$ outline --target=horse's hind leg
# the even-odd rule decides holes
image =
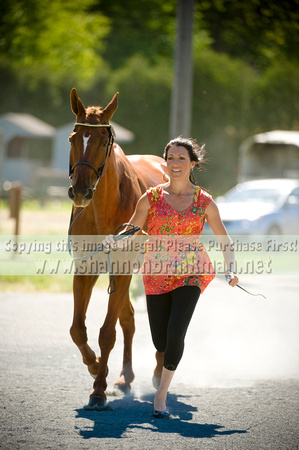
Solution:
[[[74,342],[78,347],[82,355],[84,364],[86,364],[91,375],[96,376],[99,369],[99,360],[93,350],[89,347],[88,343],[87,332],[85,324],[86,314],[92,291],[98,276],[85,276],[75,275],[73,283],[74,301],[74,309],[72,327],[71,325],[70,332],[71,336]]]
[[[120,324],[122,328],[124,339],[123,364],[122,370],[119,379],[115,381],[114,385],[125,392],[130,388],[131,383],[134,379],[134,375],[132,367],[132,345],[133,337],[135,332],[134,309],[130,301],[128,293],[124,306],[123,305],[119,319]]]

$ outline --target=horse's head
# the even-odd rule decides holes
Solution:
[[[116,93],[111,101],[103,110],[99,107],[85,107],[79,97],[75,88],[73,88],[70,97],[72,111],[76,116],[76,122],[73,130],[69,138],[71,144],[70,157],[70,173],[71,185],[68,192],[70,199],[74,202],[75,206],[84,207],[88,205],[93,197],[94,192],[98,182],[101,178],[109,157],[113,143],[112,127],[109,122],[114,113],[117,108],[117,97],[118,93]]]

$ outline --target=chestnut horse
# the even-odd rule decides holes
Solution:
[[[120,147],[113,143],[112,131],[109,122],[117,108],[117,92],[106,108],[94,107],[85,108],[74,87],[70,96],[71,108],[76,117],[76,122],[69,139],[71,144],[70,157],[70,172],[71,184],[68,194],[73,203],[73,208],[70,231],[72,235],[106,235],[113,234],[119,225],[128,221],[132,215],[137,201],[147,188],[161,183],[165,174],[164,159],[153,155],[138,155],[126,156]],[[134,320],[134,311],[129,296],[130,276],[115,275],[116,290],[109,296],[107,313],[99,334],[100,357],[99,358],[89,346],[85,324],[86,313],[93,288],[98,278],[98,274],[80,275],[75,274],[73,282],[74,307],[73,320],[70,330],[71,337],[80,350],[84,363],[95,380],[87,409],[100,410],[106,408],[106,380],[108,359],[116,339],[116,325],[118,318],[123,332],[124,342],[123,360],[120,378],[114,383],[123,390],[129,387],[134,378],[132,366],[132,342],[135,329]]]

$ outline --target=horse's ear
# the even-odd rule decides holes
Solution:
[[[106,107],[102,112],[102,116],[104,120],[104,121],[108,123],[112,117],[118,106],[118,102],[117,98],[119,93],[117,92],[113,97],[109,104]]]
[[[74,114],[77,116],[85,115],[85,108],[82,102],[77,93],[76,88],[73,88],[71,92],[70,97],[71,108]]]

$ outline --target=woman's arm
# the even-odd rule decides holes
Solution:
[[[150,204],[148,198],[147,193],[144,193],[139,199],[136,205],[135,210],[132,216],[128,222],[135,226],[139,226],[142,231],[142,229],[147,219],[148,212],[150,208]],[[110,246],[114,247],[118,246],[121,247],[125,247],[127,243],[123,240],[119,240],[116,245],[112,234],[106,237],[103,242],[103,245],[108,247]],[[129,228],[127,226],[123,231],[119,233],[120,235]]]
[[[136,205],[135,210],[129,222],[133,224],[135,226],[139,226],[141,230],[142,229],[147,220],[148,212],[150,208],[150,203],[148,199],[147,193],[144,193],[139,199]]]
[[[212,200],[208,206],[205,211],[206,215],[206,219],[209,225],[217,239],[221,248],[226,264],[227,268],[227,272],[231,279],[229,283],[231,286],[235,286],[239,282],[238,278],[235,274],[235,264],[234,245],[232,240],[229,236],[221,219],[218,208],[215,202]]]

